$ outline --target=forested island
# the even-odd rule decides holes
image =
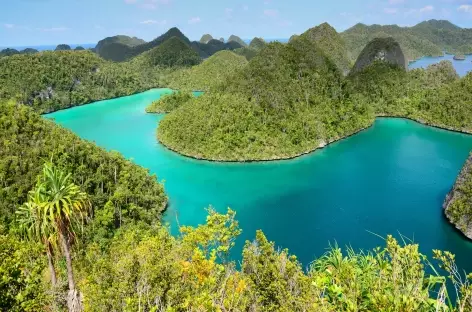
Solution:
[[[258,230],[254,241],[245,242],[240,266],[229,257],[240,230],[234,210],[221,215],[209,206],[207,222],[197,227],[182,226],[176,237],[160,221],[168,202],[163,184],[147,171],[115,152],[109,152],[44,118],[40,114],[160,87],[169,87],[178,91],[152,103],[147,112],[166,113],[157,130],[157,138],[167,147],[181,154],[196,158],[221,161],[248,161],[292,158],[312,151],[369,127],[377,116],[405,117],[425,124],[472,134],[472,73],[460,78],[450,63],[445,61],[425,69],[405,70],[408,59],[452,50],[467,53],[469,31],[446,22],[432,20],[409,28],[357,25],[341,34],[325,23],[292,38],[287,44],[255,38],[248,47],[237,35],[224,42],[205,34],[199,42],[192,42],[175,27],[149,43],[135,37],[120,36],[105,38],[94,51],[72,50],[62,45],[56,51],[23,53],[8,51],[0,59],[0,285],[0,310],[11,311],[411,311],[470,311],[472,307],[472,276],[464,274],[456,267],[452,253],[435,250],[431,259],[420,253],[418,245],[408,241],[399,242],[389,235],[383,247],[368,251],[343,250],[335,245],[305,268],[288,250],[278,248]],[[469,158],[444,205],[446,216],[470,238],[471,218],[471,167]],[[192,91],[205,91],[200,97],[193,96]],[[446,36],[455,40],[446,44],[442,39]]]

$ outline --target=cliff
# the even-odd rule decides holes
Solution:
[[[461,231],[464,235],[470,239],[472,239],[472,153],[471,153],[460,173],[451,192],[447,195],[443,205],[446,217],[448,218],[451,223],[455,225],[457,229]]]

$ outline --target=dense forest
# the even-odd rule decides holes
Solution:
[[[168,78],[168,86],[174,89],[198,91],[207,91],[226,81],[229,77],[249,63],[245,58],[236,54],[231,51],[220,51],[215,54],[198,65],[190,68],[176,71],[170,74]]]
[[[355,60],[367,43],[376,38],[392,37],[399,42],[408,60],[412,61],[424,56],[442,56],[444,51],[451,53],[461,53],[468,54],[472,53],[472,30],[461,28],[447,21],[441,20],[428,20],[411,27],[402,27],[395,25],[372,25],[358,24],[347,30],[341,34],[347,46],[349,54],[352,60]]]
[[[338,53],[326,53],[327,49],[333,52],[335,47],[342,51],[342,42],[336,33],[326,25],[322,25],[294,39],[289,44],[270,43],[245,66],[202,96],[191,100],[165,117],[159,124],[158,139],[169,148],[185,155],[197,158],[228,161],[265,160],[289,158],[303,154],[370,126],[376,116],[390,116],[407,117],[426,124],[472,133],[472,74],[459,78],[450,62],[442,62],[427,69],[405,71],[405,60],[394,62],[375,58],[380,53],[385,57],[399,58],[401,47],[392,39],[376,39],[372,41],[377,46],[374,54],[366,52],[360,58],[369,57],[371,61],[356,61],[356,69],[344,78]],[[316,39],[316,32],[327,35],[333,42],[326,38],[320,45]],[[389,49],[396,49],[391,54]]]
[[[182,226],[174,237],[160,219],[168,201],[163,184],[153,175],[116,152],[107,151],[44,118],[39,114],[103,99],[131,94],[151,88],[164,86],[179,90],[151,104],[145,111],[168,114],[161,121],[157,134],[159,140],[170,149],[192,157],[228,161],[264,160],[295,157],[369,127],[376,116],[406,117],[426,124],[472,133],[472,74],[459,78],[451,63],[445,61],[427,68],[408,71],[385,60],[385,54],[369,56],[369,62],[349,73],[358,53],[381,32],[394,37],[408,56],[434,49],[466,49],[468,32],[442,21],[430,21],[407,29],[391,27],[358,25],[340,35],[326,23],[292,38],[288,44],[268,43],[256,37],[248,47],[239,37],[231,36],[226,43],[207,35],[199,42],[191,42],[176,28],[150,42],[123,36],[110,37],[100,42],[97,51],[8,52],[0,61],[0,311],[398,311],[472,311],[472,274],[467,275],[457,268],[452,253],[433,250],[433,260],[420,253],[417,244],[387,236],[384,247],[361,251],[333,246],[305,268],[289,251],[278,248],[260,230],[244,246],[240,263],[234,262],[229,255],[241,231],[234,210],[221,215],[209,206],[206,223],[195,228]],[[470,224],[471,168],[469,159],[445,203],[446,214],[466,235]],[[437,30],[417,41],[418,31],[427,34],[431,26]],[[200,96],[191,95],[194,90],[206,91]],[[400,38],[385,29],[401,34]]]

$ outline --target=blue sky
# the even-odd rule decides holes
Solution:
[[[232,33],[244,38],[259,36],[266,38],[286,38],[326,21],[341,31],[359,22],[367,24],[398,24],[402,26],[409,26],[427,19],[447,19],[462,27],[472,28],[472,0],[290,0],[184,0],[13,0],[9,1],[5,0],[1,5],[0,16],[0,46],[48,45],[62,43],[94,43],[105,37],[120,34],[137,36],[146,40],[151,40],[164,32],[170,27],[177,26],[191,39],[199,39],[203,33],[209,33],[216,37],[229,37]]]

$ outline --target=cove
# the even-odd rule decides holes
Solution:
[[[458,61],[453,59],[454,55],[450,54],[446,54],[442,57],[424,57],[417,60],[409,63],[409,69],[426,68],[430,65],[444,60],[451,61],[456,71],[461,77],[466,75],[470,71],[472,70],[472,55],[466,55],[466,60]]]
[[[95,142],[106,149],[118,151],[138,164],[149,169],[163,181],[171,202],[163,220],[169,223],[173,233],[177,234],[177,225],[197,225],[205,222],[206,212],[204,208],[211,205],[223,213],[228,206],[237,212],[237,217],[243,232],[233,252],[234,259],[239,260],[244,241],[254,239],[256,230],[262,229],[268,238],[282,248],[287,248],[306,266],[316,257],[322,255],[331,242],[343,247],[349,245],[356,249],[366,249],[384,245],[382,239],[372,233],[385,237],[389,233],[399,238],[401,234],[419,244],[422,252],[430,255],[432,249],[448,250],[455,253],[459,268],[472,272],[472,243],[467,240],[449,224],[443,215],[442,204],[472,147],[472,136],[447,131],[425,126],[405,119],[379,118],[371,128],[302,157],[293,160],[255,163],[216,163],[186,158],[164,148],[156,141],[156,126],[162,115],[145,114],[144,108],[163,94],[172,92],[168,89],[156,89],[132,96],[93,103],[46,115],[83,138]]]

